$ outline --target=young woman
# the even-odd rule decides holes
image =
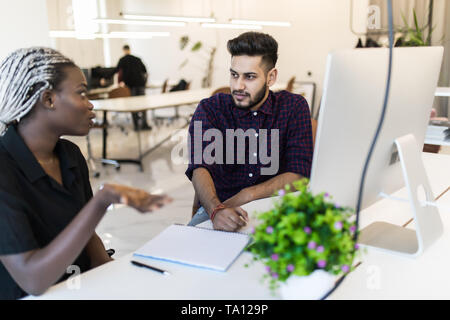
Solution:
[[[87,84],[83,73],[73,62],[56,51],[48,48],[28,48],[18,50],[9,55],[0,66],[0,299],[17,299],[29,294],[38,295],[57,282],[70,276],[65,272],[69,266],[77,265],[81,273],[111,260],[94,230],[111,203],[123,203],[145,212],[152,211],[170,201],[168,197],[151,195],[144,191],[120,185],[106,184],[93,196],[89,180],[88,169],[84,158],[76,145],[59,137],[66,135],[87,135],[94,117],[93,106],[87,98]]]

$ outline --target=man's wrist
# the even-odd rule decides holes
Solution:
[[[243,193],[243,201],[246,203],[248,203],[256,199],[255,198],[256,191],[254,186],[250,186],[250,187],[245,188],[240,191]]]
[[[216,197],[215,197],[205,205],[204,204],[204,208],[209,215],[210,217],[213,211],[218,205],[222,204],[222,202]]]
[[[211,221],[214,221],[214,219],[218,211],[225,209],[227,207],[223,204],[221,203],[217,205],[213,210],[210,216]]]

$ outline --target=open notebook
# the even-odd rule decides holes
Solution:
[[[135,252],[134,255],[149,258],[172,262],[197,267],[221,271],[226,271],[243,250],[250,241],[250,237],[246,234],[222,231],[175,224],[170,226]]]

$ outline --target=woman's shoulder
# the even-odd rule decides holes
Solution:
[[[10,173],[12,168],[15,167],[15,161],[12,157],[11,155],[0,141],[0,165],[1,169],[0,172],[0,176]]]
[[[58,143],[68,157],[75,160],[77,163],[83,165],[81,166],[86,166],[86,160],[80,149],[77,144],[73,142],[63,138],[60,138],[58,142]]]
[[[18,167],[16,162],[6,150],[0,142],[0,169],[1,167],[0,174],[0,190],[7,190],[12,191],[17,182]]]
[[[60,138],[59,141],[60,144],[64,147],[66,151],[70,153],[70,155],[76,154],[77,155],[82,155],[80,148],[74,143],[72,141],[62,138]]]

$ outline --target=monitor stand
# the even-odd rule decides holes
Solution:
[[[443,232],[442,222],[437,208],[432,206],[422,205],[419,198],[421,190],[425,190],[426,201],[434,201],[430,186],[423,163],[421,156],[421,151],[415,138],[411,133],[394,140],[399,154],[403,175],[408,193],[408,197],[410,205],[415,223],[415,230],[410,229],[384,222],[375,222],[361,230],[357,243],[365,246],[372,247],[393,253],[411,257],[417,257],[441,236]]]

